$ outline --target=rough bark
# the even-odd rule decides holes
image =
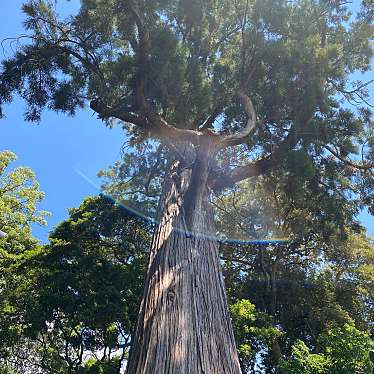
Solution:
[[[187,167],[178,161],[172,163],[169,174],[165,179],[163,192],[159,205],[159,222],[154,235],[144,293],[127,369],[127,374],[202,374],[241,374],[230,318],[228,312],[225,290],[218,253],[218,245],[214,238],[213,212],[208,199],[207,181],[210,165],[209,144],[205,144],[197,153],[195,161],[191,167]]]

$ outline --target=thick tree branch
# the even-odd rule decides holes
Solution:
[[[203,133],[195,130],[184,129],[180,129],[172,125],[168,124],[166,120],[164,119],[157,113],[148,108],[145,109],[146,113],[146,117],[148,118],[151,125],[149,129],[150,133],[162,140],[175,142],[175,141],[179,142],[182,141],[189,142],[195,145],[200,145],[200,137],[204,135]]]
[[[145,109],[145,115],[140,115],[120,109],[112,108],[108,106],[100,99],[96,99],[90,102],[90,108],[96,112],[101,120],[105,120],[111,118],[116,118],[120,120],[134,125],[140,128],[140,129],[161,140],[175,144],[181,141],[189,142],[196,145],[199,144],[200,137],[204,135],[202,132],[191,130],[177,128],[169,124],[158,114],[149,109]]]
[[[220,175],[213,179],[211,184],[211,188],[218,191],[223,189],[232,187],[238,182],[245,179],[261,175],[271,169],[274,165],[271,156],[268,156],[253,162],[244,166],[241,166],[234,169],[227,175]]]
[[[237,91],[237,95],[241,101],[247,116],[247,121],[246,125],[239,133],[230,135],[222,136],[220,140],[219,148],[224,148],[228,146],[232,146],[241,144],[245,142],[252,131],[256,125],[256,112],[252,102],[248,95],[241,89]]]
[[[218,175],[213,178],[210,185],[213,190],[219,190],[232,187],[237,183],[243,180],[256,176],[262,175],[277,165],[278,165],[284,154],[295,147],[300,138],[300,134],[296,130],[296,126],[293,126],[285,138],[275,150],[271,154],[246,165],[236,167],[227,174],[225,175]]]
[[[145,117],[139,116],[133,113],[124,111],[123,109],[117,109],[109,107],[100,99],[98,98],[91,101],[90,104],[90,108],[95,111],[100,119],[105,120],[112,118],[116,118],[122,121],[133,124],[144,130],[146,130],[149,126],[147,119]]]

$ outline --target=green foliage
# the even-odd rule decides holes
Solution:
[[[292,353],[291,358],[287,361],[281,362],[279,369],[279,373],[290,374],[324,374],[328,373],[329,362],[327,358],[322,354],[312,354],[309,349],[304,342],[299,340],[294,345],[292,348]]]
[[[90,359],[86,361],[83,368],[79,370],[79,374],[117,374],[119,373],[119,369],[121,365],[121,361],[117,356],[109,361],[102,361],[94,359]]]
[[[0,374],[16,374],[16,372],[11,369],[7,368],[9,367],[3,366],[0,365]]]
[[[21,258],[8,270],[13,279],[9,286],[13,290],[4,300],[2,322],[7,321],[8,333],[12,331],[12,341],[8,341],[0,355],[0,359],[10,362],[16,367],[27,366],[32,369],[40,365],[46,372],[63,373],[68,371],[77,372],[82,369],[85,355],[103,351],[103,359],[91,367],[87,366],[84,373],[106,373],[118,366],[113,360],[119,355],[124,359],[128,350],[130,337],[137,315],[137,311],[143,284],[147,253],[150,237],[150,226],[104,196],[100,196],[93,198],[87,198],[78,209],[70,209],[70,218],[58,226],[50,236],[50,244],[35,251],[30,251]],[[31,351],[33,356],[25,362]]]
[[[264,349],[269,349],[278,338],[282,336],[282,332],[277,328],[272,325],[272,317],[266,314],[256,311],[255,305],[246,299],[239,299],[232,303],[229,307],[234,330],[240,360],[243,372],[253,369],[256,360],[258,361],[256,356]]]
[[[370,374],[373,368],[369,358],[369,351],[373,345],[368,333],[364,333],[353,326],[346,323],[343,327],[329,330],[320,336],[320,342],[321,348],[329,358],[330,362],[329,369],[329,373],[333,374],[364,373]]]
[[[37,211],[37,206],[43,199],[44,193],[40,191],[38,182],[36,181],[34,172],[30,169],[25,167],[19,167],[9,170],[10,165],[17,159],[16,155],[9,151],[2,151],[0,154],[0,229],[8,235],[4,238],[0,239],[0,252],[3,258],[13,255],[17,255],[36,246],[37,243],[31,234],[31,225],[35,223],[44,225],[47,212]]]
[[[230,306],[230,312],[232,320],[234,330],[236,331],[236,339],[239,343],[237,347],[238,349],[239,355],[246,359],[251,358],[253,354],[251,346],[248,343],[245,338],[247,337],[251,330],[251,326],[256,319],[255,312],[255,306],[248,300],[239,300]]]
[[[372,114],[367,105],[368,93],[366,83],[352,81],[351,73],[369,71],[373,53],[371,43],[374,33],[371,1],[362,1],[360,12],[353,18],[344,3],[336,1],[237,0],[160,0],[151,2],[115,0],[83,0],[78,14],[64,20],[58,19],[52,1],[30,0],[23,7],[27,32],[31,35],[10,59],[3,61],[0,73],[0,105],[11,102],[15,93],[25,99],[25,119],[38,122],[45,108],[74,115],[78,109],[97,98],[120,113],[147,116],[139,103],[139,96],[168,122],[179,128],[197,129],[213,114],[212,127],[221,134],[235,133],[247,122],[242,107],[235,97],[236,90],[242,85],[254,103],[259,124],[243,146],[221,150],[212,166],[212,176],[224,178],[237,166],[277,153],[273,169],[253,183],[246,182],[214,197],[219,233],[230,238],[288,237],[289,243],[261,248],[240,243],[235,246],[222,246],[226,282],[242,367],[253,369],[259,359],[267,372],[275,371],[281,351],[285,372],[314,373],[365,370],[367,339],[363,334],[373,320],[373,244],[364,234],[356,218],[363,206],[374,212],[374,181],[372,172],[364,167],[374,160],[374,147]],[[88,199],[52,233],[50,245],[40,249],[30,234],[30,223],[43,219],[34,206],[42,197],[30,171],[20,169],[1,181],[0,192],[0,229],[10,234],[0,241],[1,256],[8,260],[2,265],[11,276],[6,289],[15,291],[1,294],[0,329],[3,345],[18,347],[11,354],[5,349],[4,360],[17,353],[20,361],[31,352],[55,373],[77,370],[106,371],[113,361],[110,355],[101,362],[82,363],[82,351],[118,348],[118,336],[122,333],[128,339],[136,314],[145,262],[146,245],[149,241],[147,224],[129,216],[107,198]],[[162,141],[148,140],[150,132],[127,123],[121,124],[129,138],[129,146],[123,160],[102,173],[105,191],[125,205],[154,217],[156,200],[167,164],[172,155]],[[1,173],[14,156],[6,152],[0,160]],[[68,358],[62,361],[61,352],[67,350]],[[102,115],[108,126],[114,122]],[[357,168],[352,161],[362,162]]]
[[[361,10],[354,18],[344,3],[330,1],[242,0],[233,2],[222,0],[197,1],[167,0],[152,2],[115,0],[107,1],[82,0],[79,13],[63,21],[58,18],[52,2],[41,0],[30,0],[23,7],[26,18],[25,26],[31,36],[10,59],[4,61],[0,76],[0,104],[10,102],[17,92],[26,102],[26,119],[39,122],[43,108],[75,114],[76,109],[97,98],[118,112],[142,116],[147,115],[139,105],[139,95],[144,95],[144,101],[171,124],[181,128],[198,128],[213,113],[213,126],[220,133],[232,133],[242,127],[246,120],[241,106],[233,93],[243,84],[253,101],[260,124],[241,149],[222,151],[218,158],[215,172],[224,176],[236,165],[261,157],[270,157],[274,149],[278,149],[275,172],[292,203],[321,201],[306,207],[329,236],[335,228],[358,225],[355,219],[363,204],[373,209],[374,183],[371,173],[351,166],[349,160],[365,159],[365,166],[373,160],[372,115],[367,103],[368,95],[366,83],[352,81],[351,73],[369,71],[373,53],[371,43],[374,31],[370,16],[372,5],[363,0]],[[134,198],[134,204],[145,203],[135,192],[145,185],[152,188],[148,192],[152,199],[163,171],[162,163],[148,174],[150,157],[140,163],[140,156],[144,151],[144,141],[151,134],[146,130],[124,123],[131,144],[142,143],[142,147],[126,156],[124,162],[110,169],[104,176],[115,179],[115,185],[106,187],[112,193],[119,195],[118,188]],[[347,108],[347,102],[357,106],[356,112]],[[108,116],[100,116],[110,124]],[[164,162],[168,153],[163,152]]]
[[[69,219],[58,226],[51,235],[49,245],[29,251],[17,259],[9,270],[13,280],[8,286],[13,292],[1,295],[4,301],[0,318],[2,344],[0,362],[7,362],[20,370],[42,364],[46,372],[64,373],[70,370],[79,373],[115,373],[122,361],[118,354],[127,354],[127,343],[136,318],[150,236],[149,224],[132,215],[106,197],[87,198],[79,208],[71,209]],[[243,263],[225,261],[225,280],[230,299],[230,310],[242,369],[254,371],[256,367],[269,372],[275,367],[275,352],[279,348],[283,358],[279,364],[285,373],[340,373],[343,369],[353,373],[352,365],[359,370],[368,364],[367,357],[370,341],[366,334],[346,323],[355,322],[364,332],[370,325],[373,302],[371,272],[372,244],[363,236],[351,234],[348,242],[335,241],[325,250],[326,264],[316,272],[312,271],[319,255],[305,259],[298,251],[308,251],[306,247],[296,247],[295,252],[283,253],[286,248],[270,248],[265,252],[258,249],[238,245],[230,250],[231,255],[244,257],[247,264],[252,263],[250,272]],[[277,264],[276,283],[271,282],[276,292],[275,305],[272,290],[266,280],[266,271],[279,252],[280,260]],[[113,351],[102,360],[81,361],[80,352],[95,352],[105,349]],[[318,353],[311,352],[306,346],[320,347]],[[62,354],[67,348],[68,356],[62,360]],[[32,354],[31,363],[23,360]],[[41,346],[40,339],[48,343]],[[294,265],[288,264],[291,258]]]
[[[255,364],[264,366],[268,373],[275,369],[279,351],[285,357],[290,357],[294,343],[301,339],[308,347],[322,347],[322,337],[333,331],[341,350],[347,344],[338,337],[337,331],[345,331],[346,336],[352,335],[352,341],[356,340],[361,344],[348,329],[344,330],[343,326],[355,324],[357,334],[364,334],[359,331],[370,331],[373,318],[372,269],[373,243],[363,236],[351,234],[347,242],[337,241],[329,245],[324,253],[320,252],[320,243],[299,246],[289,245],[264,247],[245,244],[224,248],[223,256],[226,260],[224,266],[226,286],[231,303],[236,303],[238,299],[250,299],[256,306],[255,314],[257,318],[255,324],[250,320],[245,324],[237,325],[238,318],[233,317],[238,347],[254,339],[260,341],[262,345],[250,344],[252,350],[247,362],[243,368],[247,368]],[[263,332],[277,332],[269,337],[261,335],[253,326],[267,327]],[[362,356],[365,349],[368,354],[369,347],[364,343],[361,352],[358,347],[347,345]],[[347,366],[354,361],[347,353],[340,356]],[[247,334],[247,326],[251,326],[251,333]],[[257,354],[256,361],[252,358]]]
[[[20,326],[16,321],[15,314],[17,309],[12,300],[18,300],[19,295],[14,287],[17,282],[28,282],[15,269],[21,262],[31,254],[37,253],[40,248],[37,240],[32,235],[31,224],[45,224],[46,212],[37,210],[37,205],[42,201],[44,194],[40,191],[38,183],[32,170],[24,167],[11,168],[11,163],[17,160],[16,155],[9,151],[1,151],[0,156],[0,229],[7,235],[0,239],[0,357],[9,355],[8,349],[14,345],[21,330]],[[0,372],[7,374],[15,373],[10,365],[2,365],[4,360],[0,359]]]
[[[345,6],[334,2],[268,0],[231,2],[222,0],[197,1],[169,0],[147,3],[140,1],[134,4],[123,0],[99,1],[83,0],[79,13],[67,20],[59,20],[50,1],[30,0],[22,8],[27,17],[25,25],[32,37],[13,57],[3,63],[0,97],[2,103],[11,101],[14,92],[18,92],[27,101],[26,119],[39,122],[41,112],[45,107],[73,114],[77,108],[83,105],[86,98],[92,99],[99,97],[111,106],[135,111],[137,81],[140,75],[143,79],[146,99],[169,121],[181,127],[197,126],[217,107],[222,108],[223,128],[233,130],[244,120],[237,102],[232,99],[232,94],[243,79],[250,75],[250,86],[259,116],[267,125],[256,138],[257,144],[265,149],[285,134],[273,127],[274,123],[287,127],[292,121],[300,126],[315,113],[321,113],[315,117],[327,124],[340,112],[333,106],[340,106],[333,98],[337,91],[342,92],[349,86],[348,75],[357,70],[366,71],[370,68],[372,27],[363,13],[354,21]],[[136,14],[141,15],[148,37],[148,58],[142,61],[139,43]]]
[[[273,328],[282,333],[272,339],[265,340],[258,337],[262,344],[262,348],[250,343],[251,350],[246,362],[241,358],[243,368],[262,365],[270,373],[277,365],[279,352],[287,357],[291,356],[293,344],[300,338],[307,345],[313,347],[318,345],[318,337],[332,328],[339,328],[345,324],[354,324],[363,332],[371,329],[374,302],[372,269],[373,259],[373,241],[364,234],[360,234],[345,228],[346,235],[342,237],[340,230],[333,226],[328,226],[329,220],[322,222],[312,214],[314,207],[322,211],[327,208],[323,202],[316,202],[312,196],[306,201],[288,196],[284,191],[282,180],[275,177],[269,178],[260,178],[255,181],[243,183],[232,193],[228,193],[216,199],[218,229],[228,237],[243,240],[237,243],[222,245],[221,250],[224,261],[224,271],[226,286],[231,303],[248,298],[255,306],[257,315],[267,316],[262,326],[266,326],[269,332]],[[247,239],[270,238],[268,237],[289,238],[287,243],[266,246],[246,243]],[[238,345],[247,344],[244,325],[234,331],[240,331]],[[248,338],[254,338],[257,332],[253,331]]]
[[[130,209],[148,218],[155,218],[157,203],[159,197],[162,189],[162,181],[167,165],[170,152],[162,145],[155,142],[146,142],[148,143],[134,145],[133,147],[129,146],[122,159],[106,170],[98,172],[102,180],[102,189],[106,194]]]
[[[295,343],[292,349],[292,356],[287,360],[282,360],[279,369],[279,373],[296,374],[300,373],[307,374],[316,374],[320,373],[329,374],[342,374],[355,373],[370,374],[373,368],[369,358],[369,351],[372,343],[367,333],[362,332],[351,325],[346,324],[340,328],[330,329],[325,333],[320,335],[320,349],[321,353],[315,354],[311,353],[308,347],[300,340]]]

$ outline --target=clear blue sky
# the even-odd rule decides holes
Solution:
[[[96,194],[100,192],[79,174],[81,173],[87,176],[99,186],[100,182],[96,177],[97,171],[106,168],[120,157],[120,149],[125,140],[123,131],[119,127],[112,129],[106,128],[102,122],[96,119],[89,108],[80,112],[74,118],[51,112],[45,112],[40,125],[23,121],[23,112],[24,106],[22,100],[16,100],[4,110],[6,118],[0,121],[0,150],[8,149],[19,155],[17,165],[28,166],[34,170],[42,189],[46,194],[45,199],[40,208],[51,212],[47,227],[34,227],[34,235],[44,241],[47,237],[49,231],[59,222],[68,216],[67,208],[78,206],[84,197]],[[22,27],[23,16],[20,10],[23,0],[15,0],[9,1],[1,0],[0,5],[1,22],[0,27],[0,39],[17,36],[25,32]],[[64,14],[72,13],[80,3],[76,0],[69,1],[64,0],[58,2]],[[0,60],[12,53],[9,43],[5,43],[5,51],[0,49]]]
[[[120,149],[125,140],[123,132],[119,127],[108,129],[94,117],[89,109],[81,111],[73,118],[50,112],[45,112],[40,125],[23,122],[23,102],[17,99],[9,106],[5,108],[6,119],[0,120],[0,150],[8,149],[16,153],[19,158],[17,165],[28,166],[34,170],[42,190],[47,194],[40,208],[51,212],[47,227],[34,227],[34,235],[45,242],[50,230],[59,222],[68,216],[67,208],[78,206],[84,197],[96,194],[100,191],[85,179],[82,174],[86,176],[98,186],[100,182],[96,176],[98,171],[107,167],[120,157]],[[18,36],[23,33],[22,22],[23,16],[20,10],[23,0],[2,0],[0,4],[1,21],[0,26],[0,40],[9,37]],[[72,14],[79,6],[79,0],[59,0],[58,4],[62,14]],[[369,232],[374,236],[374,217],[362,213],[362,219]],[[11,55],[12,51],[8,44],[4,52],[0,50],[0,60]]]

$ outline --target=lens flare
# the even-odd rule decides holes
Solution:
[[[289,238],[275,238],[253,239],[237,239],[225,237],[221,235],[211,236],[213,235],[204,235],[205,239],[216,240],[222,244],[231,245],[245,245],[256,246],[261,248],[265,248],[269,246],[280,245],[289,243]],[[115,198],[114,197],[103,192],[98,184],[96,183],[88,176],[79,169],[75,168],[74,171],[89,184],[97,190],[98,192],[111,200],[116,204],[126,210],[129,214],[137,217],[145,221],[151,222],[152,224],[156,224],[156,220],[149,215],[142,212],[139,209],[132,207],[130,201],[126,203]],[[203,235],[199,235],[200,237]]]

